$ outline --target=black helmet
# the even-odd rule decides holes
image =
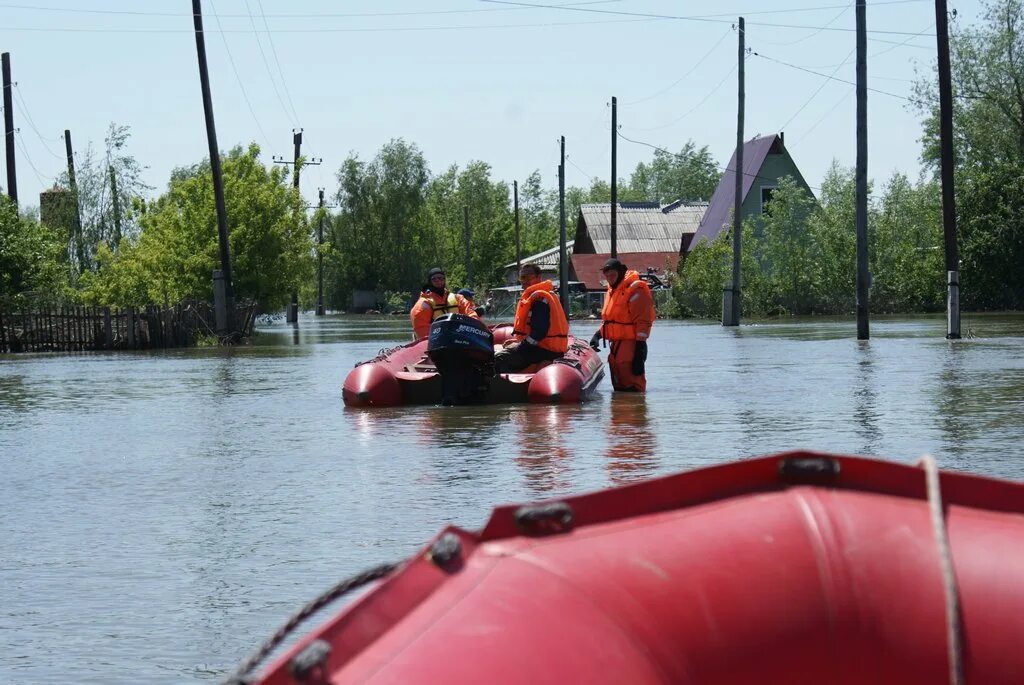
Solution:
[[[434,267],[429,270],[426,277],[427,283],[436,275],[440,275],[444,277],[445,273],[440,267]]]

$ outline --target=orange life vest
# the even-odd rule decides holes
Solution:
[[[529,320],[532,306],[535,301],[546,301],[550,311],[550,319],[549,328],[546,336],[537,342],[540,348],[557,353],[563,353],[567,351],[569,326],[560,302],[553,292],[553,286],[551,280],[546,280],[526,288],[517,305],[513,326],[513,336],[517,339],[521,340],[527,337],[530,332]]]
[[[622,340],[645,340],[649,337],[652,325],[656,315],[649,287],[646,282],[640,279],[637,271],[629,270],[615,287],[608,287],[602,311],[601,337],[609,341]]]
[[[446,291],[446,295],[442,297],[431,291],[423,291],[410,312],[410,319],[417,339],[428,336],[431,322],[436,319],[448,314],[459,313],[479,320],[479,316],[465,297]]]

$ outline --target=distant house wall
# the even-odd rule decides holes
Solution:
[[[810,190],[792,159],[788,154],[768,154],[756,177],[741,207],[742,216],[744,220],[752,218],[759,223],[762,213],[762,190],[768,188],[774,188],[778,186],[778,180],[787,175],[793,178],[809,192]]]

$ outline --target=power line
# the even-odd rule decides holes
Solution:
[[[847,5],[821,28],[803,37],[790,42],[767,42],[765,43],[780,46],[792,46],[806,41],[818,35],[828,27],[834,23],[847,12],[852,5]]]
[[[761,53],[754,51],[752,54],[772,62],[818,76],[827,79],[851,85],[856,85],[856,82],[838,78],[775,59]],[[894,93],[874,88],[867,87],[867,90],[906,101],[921,104],[918,100]]]
[[[663,94],[677,85],[692,74],[732,32],[734,28],[730,27],[700,59],[685,73],[678,79],[668,86],[657,92],[648,96],[632,101],[620,103],[620,104],[629,106],[641,103],[647,101]]]
[[[737,66],[733,65],[730,69],[714,87],[696,104],[684,113],[675,119],[665,124],[651,127],[629,127],[638,131],[650,131],[663,129],[669,127],[678,123],[700,108],[704,103],[722,87],[733,73],[737,70]]]
[[[824,80],[814,92],[781,127],[776,130],[784,131],[789,124],[806,108],[829,82],[829,81],[841,67],[848,63],[849,59],[854,55],[856,48],[853,48],[848,54],[844,60],[836,66],[831,75]]]
[[[323,13],[277,13],[265,16],[272,19],[317,18],[363,18],[401,16],[413,16],[488,13],[527,10],[527,7],[508,7],[502,8],[386,12],[338,13],[331,12]],[[171,17],[193,16],[191,13],[130,10],[115,10],[80,8],[31,6],[14,4],[0,4],[0,9],[28,10],[50,12],[86,14]],[[209,13],[204,16],[227,18],[245,18],[251,15],[228,13]],[[584,5],[607,4],[620,0],[592,0],[588,2],[573,2],[566,5]]]
[[[619,10],[609,10],[522,2],[518,0],[480,0],[487,3],[560,10],[611,15],[692,21],[699,21],[720,23],[727,22],[731,23],[730,19],[714,19],[724,15],[687,16],[632,12],[627,12]],[[747,22],[748,27],[752,25],[779,28],[802,29],[815,29],[844,32],[855,32],[854,28],[830,27],[825,27],[757,22]],[[917,35],[902,31],[884,30],[868,30],[868,33],[896,35]],[[906,0],[897,0],[898,4]]]
[[[267,32],[268,41],[271,47],[271,51],[279,73],[282,82],[282,86],[294,117],[297,124],[301,121],[295,108],[287,86],[287,80],[283,74],[276,50],[263,8],[261,0],[256,0],[261,17]]]
[[[63,160],[64,156],[54,152],[50,147],[45,137],[41,134],[29,112],[29,110],[21,93],[17,83],[16,82],[14,92],[20,104],[27,121],[34,132],[49,154],[58,159]]]
[[[598,177],[589,174],[572,161],[571,157],[568,154],[565,158],[568,163],[587,178],[588,182]]]
[[[679,153],[674,153],[669,151],[664,148],[648,143],[628,138],[619,131],[618,136],[622,139],[632,143],[648,147],[674,157],[680,157]],[[741,170],[740,175],[762,180],[773,181],[777,181],[777,178],[764,177],[757,174],[748,173]],[[717,169],[726,172],[730,170],[728,167],[723,167],[719,165],[715,165]],[[820,192],[821,188],[808,185],[812,190],[816,190]]]
[[[245,6],[252,26],[254,30],[254,35],[262,60],[278,101],[285,113],[285,117],[292,118],[292,114],[288,112],[288,110],[278,88],[276,80],[272,73],[256,27],[255,19],[252,14],[248,0],[245,0]],[[292,123],[297,126],[297,120],[293,119]]]
[[[21,136],[18,135],[14,137],[17,144],[41,186],[45,188],[48,184],[48,182],[44,180],[44,176],[39,171],[32,160],[23,141],[21,140]],[[45,176],[51,182],[55,182],[56,177]]]
[[[826,118],[855,92],[854,90],[849,90],[830,108],[808,129],[803,133],[802,137],[798,138],[795,144],[788,146],[794,148],[798,146],[807,139],[810,135]]]
[[[257,128],[267,147],[269,150],[269,139],[260,123],[255,111],[249,98],[234,61],[226,36],[221,31],[223,40],[229,61],[244,99],[255,123]],[[220,21],[218,17],[217,22],[220,28]],[[213,8],[213,2],[210,0],[211,4],[211,8]]]

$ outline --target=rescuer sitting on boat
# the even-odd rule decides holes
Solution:
[[[444,271],[436,267],[427,272],[427,282],[424,286],[419,298],[410,311],[410,318],[416,339],[420,339],[428,336],[431,322],[436,319],[448,314],[459,313],[473,318],[480,319],[470,301],[458,294],[449,292],[446,287],[446,279]]]
[[[601,316],[602,324],[589,343],[592,348],[598,351],[598,341],[602,338],[611,344],[608,360],[613,390],[644,392],[646,388],[645,367],[647,356],[647,343],[656,314],[652,296],[648,285],[635,270],[629,270],[619,259],[611,258],[603,265],[602,272],[607,282],[607,290]]]
[[[522,370],[533,364],[561,357],[568,350],[568,322],[559,300],[554,294],[551,280],[541,280],[541,269],[535,264],[522,265],[519,275],[520,282],[524,289],[518,302],[514,318],[512,339],[504,344],[506,348],[496,353],[494,362],[496,374],[507,373]]]

